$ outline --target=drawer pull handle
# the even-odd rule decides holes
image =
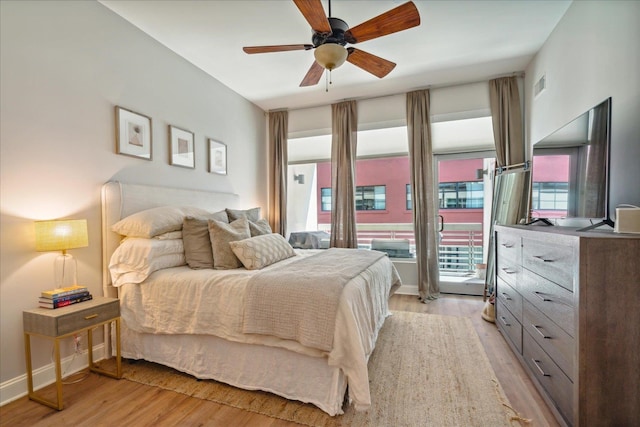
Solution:
[[[98,317],[98,316],[97,312],[96,314],[89,315],[84,317],[85,320],[88,320]]]
[[[545,297],[544,297],[542,293],[537,291],[533,291],[534,295],[541,299],[544,302],[552,302],[552,300]]]
[[[539,364],[540,363],[541,363],[540,361],[532,358],[532,361],[541,374],[541,375],[550,377],[551,375],[545,372]]]
[[[500,316],[500,318],[502,322],[505,326],[509,327],[512,325],[509,323],[507,323],[506,318],[504,316]]]
[[[507,294],[508,293],[502,292],[500,293],[504,296],[505,300],[509,300],[509,301],[513,299]]]
[[[551,259],[544,258],[543,256],[539,255],[535,255],[532,257],[540,260],[544,262],[553,262],[553,260]]]
[[[536,325],[532,324],[530,325],[543,337],[541,338],[547,339],[551,339],[551,337],[550,336],[546,336],[542,330],[541,330],[542,328]]]
[[[506,268],[502,268],[503,271],[507,274],[514,274],[517,272],[510,269],[505,267]]]
[[[513,244],[509,243],[503,243],[502,246],[506,248],[513,248],[514,246]]]

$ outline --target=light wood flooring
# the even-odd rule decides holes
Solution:
[[[64,386],[64,397],[65,409],[59,412],[23,397],[0,408],[0,426],[177,426],[290,427],[299,425],[172,392],[123,380],[117,380],[91,373],[84,381]],[[420,303],[415,296],[395,295],[390,300],[391,310],[397,310],[470,317],[500,382],[513,407],[526,417],[534,419],[530,426],[558,426],[557,422],[500,334],[495,325],[482,320],[480,313],[483,306],[482,297],[443,295],[438,299],[427,304]]]

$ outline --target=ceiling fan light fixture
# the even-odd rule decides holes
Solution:
[[[326,43],[317,47],[314,52],[315,60],[324,68],[328,70],[332,70],[341,66],[347,60],[348,53],[345,47],[341,45],[333,43]]]

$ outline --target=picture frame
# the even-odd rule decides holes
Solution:
[[[116,116],[116,154],[120,154],[152,161],[152,121],[150,117],[124,108],[119,106],[115,106]]]
[[[175,126],[169,125],[170,155],[170,165],[194,169],[195,167],[194,133],[184,129],[179,128]]]
[[[227,175],[227,148],[225,144],[219,141],[212,139],[208,139],[209,165],[209,172],[222,175]]]

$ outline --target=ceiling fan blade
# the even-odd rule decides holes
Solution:
[[[303,50],[309,50],[313,48],[313,45],[309,44],[294,44],[290,45],[283,45],[261,46],[255,46],[243,47],[243,51],[248,54],[267,53],[286,51]]]
[[[413,2],[410,1],[397,7],[352,28],[345,32],[345,39],[350,43],[358,43],[401,31],[420,25],[420,17],[417,9]]]
[[[325,69],[320,65],[315,60],[312,65],[302,81],[300,87],[312,86],[318,84],[319,81]]]
[[[380,78],[384,77],[388,74],[395,68],[396,64],[392,62],[369,53],[352,47],[347,49],[349,54],[348,53],[347,61],[368,72]]]
[[[311,27],[314,31],[324,33],[331,33],[332,30],[322,5],[321,0],[293,0],[296,5]]]

